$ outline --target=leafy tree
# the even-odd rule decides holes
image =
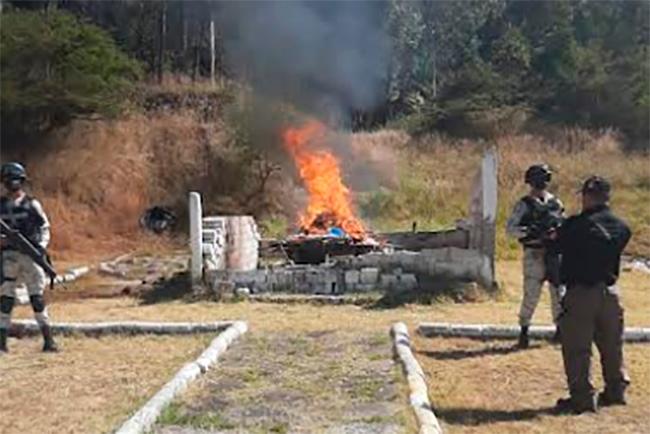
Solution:
[[[1,96],[3,135],[7,136],[31,132],[41,132],[55,126],[64,124],[75,117],[97,113],[108,116],[118,114],[134,81],[140,77],[140,66],[117,49],[114,42],[107,33],[98,27],[85,23],[69,13],[58,11],[10,11],[1,15],[0,40]]]

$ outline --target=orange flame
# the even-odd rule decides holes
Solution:
[[[339,226],[348,234],[354,238],[363,238],[365,233],[364,224],[355,216],[350,196],[350,192],[343,182],[337,158],[330,152],[323,150],[317,150],[309,147],[325,140],[326,128],[322,123],[312,120],[300,127],[287,128],[283,133],[283,141],[285,147],[293,158],[300,175],[308,192],[309,200],[307,208],[299,218],[300,226],[309,233],[325,234],[329,226]]]

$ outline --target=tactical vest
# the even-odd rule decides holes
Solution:
[[[542,219],[548,214],[554,215],[558,218],[562,216],[563,208],[561,204],[555,196],[551,196],[545,203],[528,196],[524,196],[520,200],[525,203],[527,207],[527,211],[521,219],[520,224],[522,226],[529,226],[542,223]]]
[[[42,227],[45,223],[43,216],[39,213],[33,205],[34,199],[26,194],[16,205],[12,200],[5,196],[0,197],[0,216],[4,222],[13,229],[16,229],[36,245],[39,241]],[[10,249],[17,247],[9,245],[5,248]]]
[[[520,220],[520,225],[526,227],[540,226],[544,228],[547,219],[562,220],[563,208],[562,204],[558,199],[551,195],[545,203],[530,196],[525,196],[521,198],[521,201],[525,203],[527,210]],[[524,246],[531,247],[542,247],[542,241],[535,239],[525,239]]]

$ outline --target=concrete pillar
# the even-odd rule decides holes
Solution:
[[[189,192],[189,199],[190,240],[191,258],[191,264],[190,268],[192,284],[198,284],[201,282],[203,273],[203,257],[202,240],[203,236],[202,231],[202,212],[201,195],[197,192]]]
[[[470,203],[470,240],[469,244],[471,249],[475,249],[488,258],[490,265],[491,277],[493,282],[496,280],[494,262],[495,257],[496,231],[496,220],[498,201],[497,193],[498,191],[498,163],[496,149],[490,149],[485,154],[481,163],[481,166],[476,176],[474,187]]]

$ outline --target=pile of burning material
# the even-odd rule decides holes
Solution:
[[[291,260],[297,264],[316,264],[325,262],[331,257],[349,255],[359,255],[382,249],[379,242],[366,235],[361,238],[347,234],[344,229],[333,220],[331,214],[323,214],[313,222],[318,231],[303,229],[302,233],[288,237],[282,244],[283,249]]]
[[[329,256],[357,255],[374,251],[379,249],[379,243],[369,237],[363,223],[355,214],[349,189],[344,183],[337,158],[327,149],[328,131],[322,123],[312,120],[299,127],[292,127],[285,130],[282,137],[285,148],[292,157],[307,192],[309,200],[306,208],[298,219],[300,233],[290,237],[281,243],[284,250],[292,261],[299,264],[315,264],[324,262]]]

